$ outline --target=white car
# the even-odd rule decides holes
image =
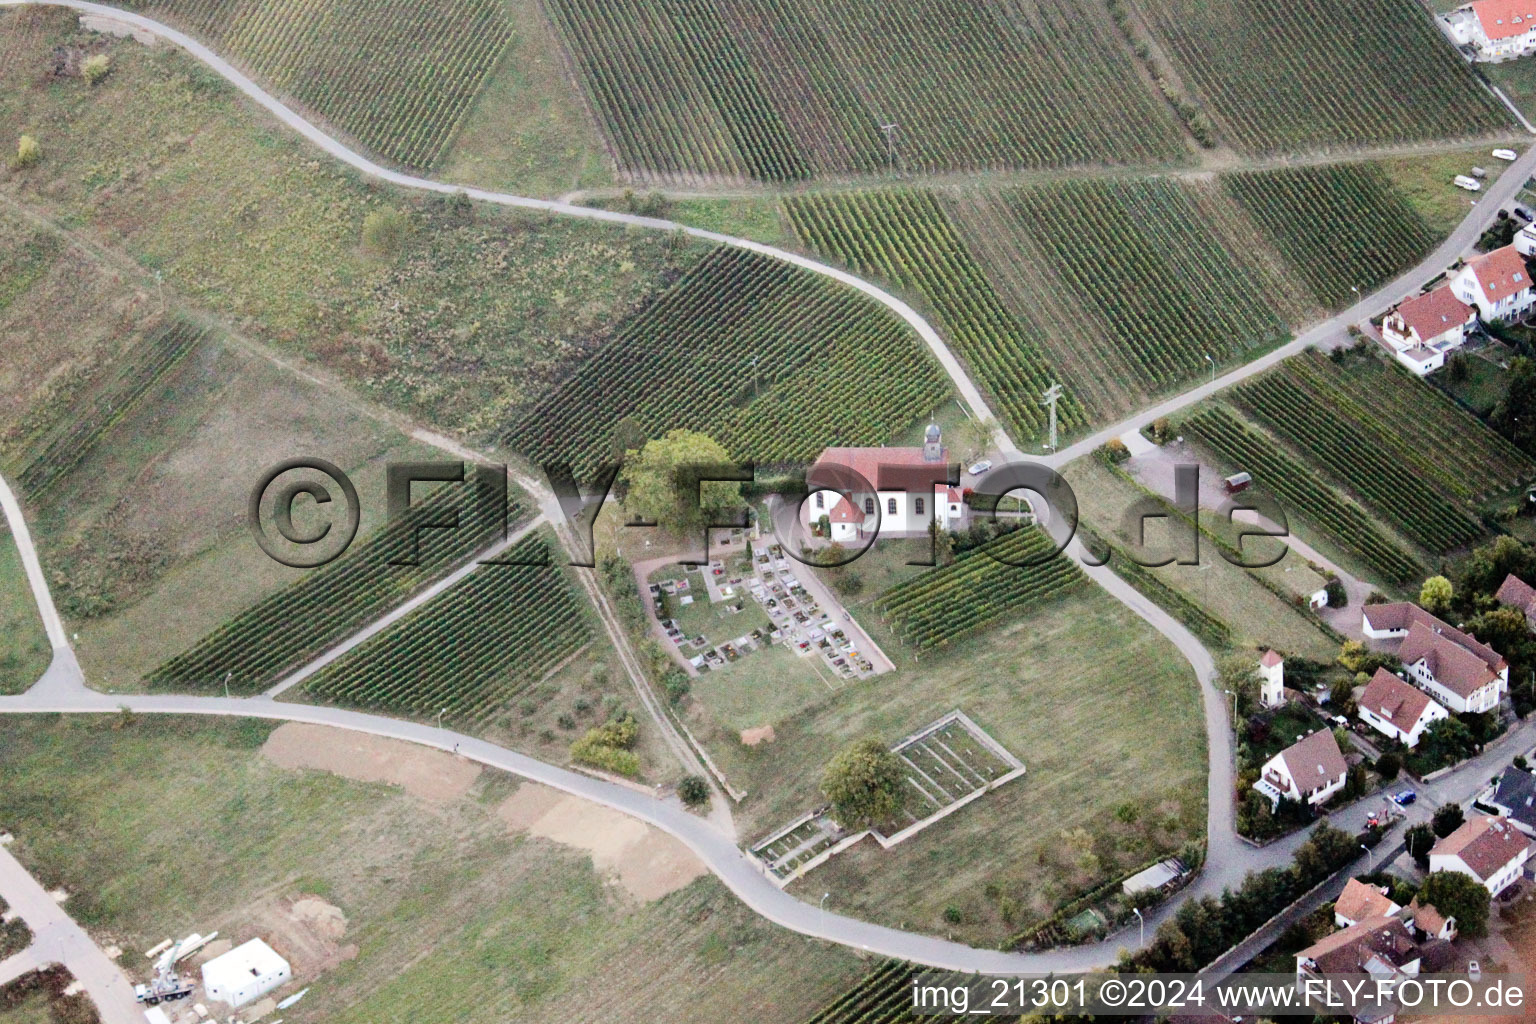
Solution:
[[[968,467],[968,473],[973,476],[979,476],[984,474],[992,468],[993,463],[989,460],[983,459],[973,464]]]

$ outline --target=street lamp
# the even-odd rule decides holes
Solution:
[[[437,723],[439,730],[443,730],[443,717],[447,708],[440,708],[437,714]]]
[[[1237,731],[1237,694],[1233,691],[1227,690],[1222,691],[1232,698],[1231,704],[1232,704],[1233,727],[1234,733]]]
[[[831,893],[826,891],[819,902],[819,925],[824,931],[825,923],[825,903]]]
[[[1368,873],[1373,870],[1374,858],[1371,849],[1364,844],[1360,844],[1360,848],[1366,852],[1368,857]]]
[[[224,679],[224,691],[226,699],[230,698],[229,685],[232,675],[232,671],[228,671]]]
[[[1216,375],[1216,364],[1213,358],[1209,354],[1205,354],[1204,357],[1211,367],[1211,382],[1214,383]]]
[[[1143,916],[1139,908],[1133,908],[1133,912],[1138,919],[1139,927],[1140,940],[1138,944],[1138,948],[1145,946],[1145,924]]]

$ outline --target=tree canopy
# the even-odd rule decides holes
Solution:
[[[651,440],[629,458],[622,475],[626,493],[625,504],[628,511],[673,533],[685,533],[701,529],[707,521],[725,522],[730,514],[739,512],[746,506],[739,482],[712,480],[698,483],[699,471],[709,467],[724,467],[733,464],[729,454],[719,443],[706,435],[682,429],[674,429],[661,438]]]
[[[1443,575],[1435,575],[1425,580],[1420,590],[1419,603],[1427,610],[1437,615],[1445,613],[1449,609],[1454,593],[1451,581]]]
[[[825,770],[821,789],[833,805],[834,817],[844,828],[859,829],[877,825],[893,818],[901,807],[905,772],[900,760],[879,739],[871,737],[856,741],[834,757]]]
[[[1433,905],[1442,915],[1455,918],[1458,929],[1465,936],[1476,938],[1486,934],[1490,908],[1490,894],[1484,886],[1470,876],[1457,872],[1437,871],[1428,875],[1419,892],[1419,902]]]

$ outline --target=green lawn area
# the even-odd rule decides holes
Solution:
[[[1309,612],[1298,608],[1263,585],[1260,576],[1291,595],[1309,595],[1324,586],[1324,581],[1301,557],[1289,552],[1276,566],[1252,571],[1231,564],[1211,538],[1201,535],[1200,565],[1170,565],[1148,569],[1157,579],[1180,592],[1231,629],[1235,643],[1245,647],[1277,647],[1289,654],[1325,661],[1337,653],[1337,644],[1318,628]],[[1072,462],[1064,474],[1076,493],[1083,522],[1096,532],[1124,546],[1130,538],[1121,530],[1123,513],[1145,494],[1141,489],[1103,466],[1094,456]],[[1203,509],[1202,522],[1230,543],[1236,530],[1218,514]],[[1147,535],[1149,545],[1163,544],[1172,536],[1165,520],[1148,520]],[[1249,540],[1246,551],[1265,551],[1263,540]]]
[[[1255,744],[1245,741],[1240,744],[1240,750],[1247,754],[1240,767],[1257,769],[1274,756],[1308,734],[1326,726],[1321,720],[1296,703],[1289,703],[1265,717],[1270,730],[1263,743]]]
[[[1465,380],[1454,380],[1448,370],[1440,370],[1428,379],[1454,397],[1466,403],[1478,416],[1488,416],[1504,395],[1508,386],[1508,372],[1488,360],[1470,355],[1465,362],[1468,371]]]
[[[759,198],[692,198],[675,200],[670,203],[666,215],[670,219],[690,226],[746,238],[766,244],[794,249],[800,246],[781,215],[779,204],[775,198],[768,196]]]
[[[35,993],[25,998],[18,1004],[9,1008],[0,1008],[0,1024],[57,1024],[49,1009],[47,995],[40,993]]]
[[[0,719],[0,819],[19,837],[13,850],[45,883],[69,888],[71,911],[91,930],[124,946],[126,967],[142,970],[140,951],[168,935],[216,928],[233,938],[255,934],[274,902],[313,893],[342,909],[357,957],[319,974],[304,1002],[284,1014],[293,1024],[418,1024],[425,1021],[495,1024],[508,1020],[601,1020],[619,1022],[752,1020],[796,1024],[849,985],[864,969],[858,956],[768,926],[708,876],[652,902],[640,902],[608,885],[584,853],[508,829],[493,812],[515,789],[514,779],[485,772],[464,797],[443,797],[429,804],[394,788],[276,766],[259,752],[270,724],[141,718],[128,723],[111,717]]]
[[[13,539],[4,523],[0,521],[0,694],[13,694],[22,692],[36,682],[49,663],[51,652],[47,637]]]
[[[1504,92],[1519,110],[1529,118],[1536,116],[1536,62],[1528,57],[1504,62],[1479,64],[1478,68],[1492,84]]]
[[[725,730],[696,721],[696,731],[733,784],[749,792],[735,812],[745,840],[754,841],[821,802],[819,777],[831,754],[858,737],[873,735],[891,743],[959,707],[1027,765],[1027,774],[888,852],[869,841],[818,868],[796,887],[811,902],[831,891],[830,905],[862,917],[986,944],[1000,942],[1028,920],[1044,915],[1071,892],[1204,833],[1205,747],[1199,698],[1192,671],[1169,644],[1108,596],[1091,588],[913,664],[909,653],[860,605],[854,614],[901,667],[896,672],[851,683],[775,724],[775,738],[750,749]],[[951,904],[962,910],[962,923],[945,922],[943,912]],[[1130,822],[1114,816],[1122,806]]]
[[[1381,160],[1380,164],[1394,185],[1437,234],[1447,234],[1471,212],[1471,200],[1478,197],[1454,186],[1451,181],[1457,174],[1469,174],[1473,166],[1483,167],[1488,173],[1484,187],[1495,181],[1507,163],[1490,156],[1494,145],[1436,154]],[[1509,146],[1518,152],[1523,151],[1524,145]],[[1479,65],[1486,71],[1490,65]]]

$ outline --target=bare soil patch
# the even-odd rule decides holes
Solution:
[[[358,956],[358,945],[344,942],[349,920],[339,908],[314,895],[302,894],[298,896],[269,895],[240,910],[235,916],[239,923],[232,938],[220,938],[200,952],[195,962],[201,964],[229,950],[234,944],[259,936],[290,962],[296,981],[311,980]]]
[[[606,875],[635,900],[647,902],[661,898],[706,873],[705,865],[677,839],[619,812],[535,783],[523,783],[496,811],[509,828],[588,853],[597,872]]]
[[[427,749],[402,741],[302,723],[287,723],[275,730],[262,747],[263,756],[280,767],[327,771],[355,781],[380,782],[401,787],[409,794],[431,804],[449,804],[463,799],[482,772],[479,766],[444,752]]]
[[[755,747],[762,743],[767,742],[771,743],[776,739],[772,724],[759,727],[746,729],[740,731],[740,739],[743,744],[750,747]]]

